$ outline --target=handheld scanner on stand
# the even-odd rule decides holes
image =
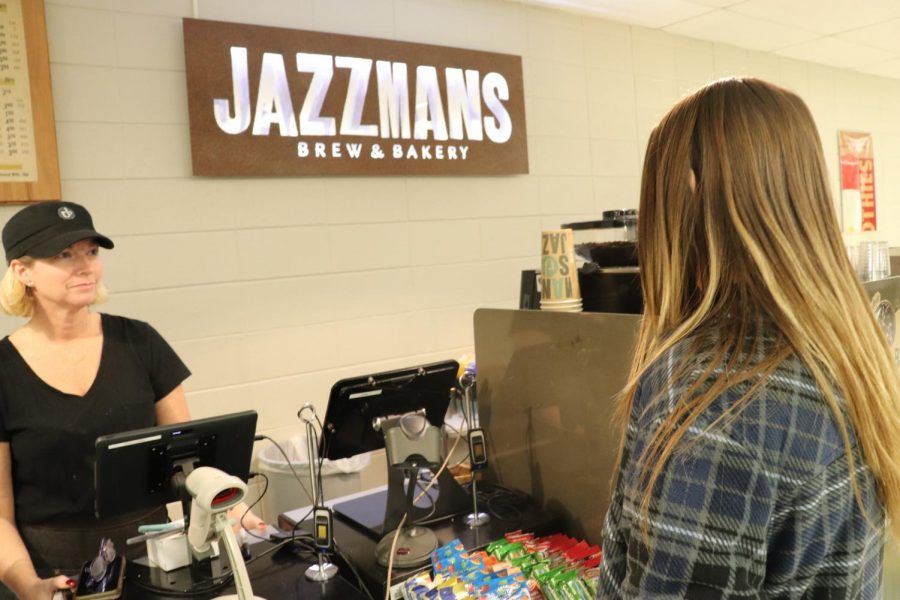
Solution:
[[[329,552],[333,546],[333,517],[331,509],[324,507],[315,508],[313,517],[314,529],[313,535],[316,548],[321,553]]]
[[[468,438],[470,461],[472,471],[481,470],[487,467],[488,462],[486,449],[485,436],[483,430],[479,428],[470,430]]]

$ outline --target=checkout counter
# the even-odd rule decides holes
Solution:
[[[325,504],[337,510],[334,529],[335,542],[342,552],[335,561],[342,577],[353,579],[354,575],[346,561],[350,561],[366,587],[375,598],[384,598],[387,569],[377,563],[375,549],[379,539],[377,523],[371,522],[367,525],[341,515],[340,505],[354,504],[359,507],[367,508],[372,518],[377,520],[380,513],[383,517],[387,489],[385,485],[369,490],[329,501]],[[523,496],[513,511],[501,518],[493,514],[490,522],[478,528],[470,528],[466,522],[464,513],[445,518],[428,525],[437,535],[439,544],[443,545],[458,538],[468,550],[483,549],[488,543],[501,538],[507,533],[517,530],[533,532],[538,535],[548,535],[562,530],[563,522],[560,515],[542,510],[530,499]],[[292,529],[298,520],[309,514],[310,507],[305,507],[280,515],[278,525],[280,529]],[[391,578],[391,586],[399,583],[420,571],[423,567],[411,568],[393,568]],[[309,530],[309,520],[300,527]],[[430,562],[424,569],[430,568]]]
[[[478,410],[486,438],[489,466],[479,481],[479,497],[497,489],[519,492],[514,514],[493,514],[489,523],[473,529],[464,520],[471,507],[428,523],[442,545],[458,537],[467,550],[481,549],[510,532],[520,530],[545,535],[560,532],[599,544],[618,443],[613,416],[616,396],[626,379],[640,316],[603,313],[560,313],[524,310],[479,309],[474,315]],[[248,571],[254,594],[266,599],[314,599],[383,597],[388,570],[377,562],[375,550],[381,536],[388,494],[385,486],[327,502],[334,510],[333,538],[339,550],[330,556],[339,571],[337,576],[322,584],[307,580],[305,570],[314,562],[311,555],[290,543],[278,548],[266,540],[250,544]],[[125,600],[149,600],[185,596],[184,592],[168,595],[150,591],[161,572],[136,563],[126,568]],[[281,530],[312,530],[308,506],[280,515],[278,525]],[[402,581],[426,567],[393,568],[391,585]],[[207,599],[234,592],[230,586],[192,597]]]
[[[265,555],[261,555],[272,550],[274,545],[268,542],[260,542],[250,545],[251,560],[256,556],[261,556],[249,564],[248,569],[255,595],[270,600],[351,600],[368,598],[358,590],[356,585],[339,576],[330,581],[324,586],[306,579],[305,571],[313,562],[307,559],[300,558],[287,546]],[[122,599],[127,600],[164,600],[189,597],[199,600],[211,600],[225,594],[235,594],[234,586],[229,585],[200,595],[172,594],[162,595],[143,586],[138,578],[148,576],[149,569],[136,564],[132,564],[126,567],[126,578]]]
[[[486,436],[490,465],[479,485],[489,489],[492,483],[523,492],[529,498],[517,520],[494,519],[480,529],[469,529],[462,516],[449,517],[431,525],[442,544],[459,537],[467,549],[477,549],[515,529],[543,534],[561,531],[599,544],[619,442],[614,413],[617,396],[627,377],[639,322],[639,315],[603,313],[562,313],[528,310],[479,309],[474,316],[479,414]],[[342,556],[336,559],[341,575],[322,587],[305,580],[302,573],[307,563],[284,550],[250,569],[256,593],[267,598],[366,598],[356,583],[356,577],[345,561],[350,560],[372,596],[383,597],[386,571],[376,563],[374,549],[379,537],[360,523],[336,517],[334,531]],[[900,310],[900,277],[867,283],[865,287],[900,358],[900,340],[894,339]],[[381,514],[385,501],[385,488],[378,488],[329,502],[331,506],[354,501],[373,510],[373,515]],[[280,515],[279,526],[292,528],[309,510],[300,509]],[[401,582],[419,569],[398,569],[393,574],[391,584]],[[893,550],[889,554],[886,582],[890,587]],[[125,598],[156,598],[130,592]]]

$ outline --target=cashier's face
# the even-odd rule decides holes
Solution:
[[[35,259],[32,265],[21,270],[20,279],[30,288],[39,302],[77,307],[92,305],[103,274],[103,266],[99,254],[99,245],[93,240],[88,239],[77,242],[68,247],[54,257]]]

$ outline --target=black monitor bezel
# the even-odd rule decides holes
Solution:
[[[320,439],[319,455],[331,461],[385,448],[383,434],[372,427],[372,419],[424,409],[429,422],[436,427],[442,427],[450,401],[450,391],[456,382],[460,364],[454,360],[439,362],[339,380],[332,386],[323,424],[323,433]]]
[[[193,448],[197,447],[195,466],[210,466],[248,481],[258,414],[251,410],[100,436],[95,440],[95,514],[97,518],[108,518],[181,500],[180,493],[172,484],[173,462],[180,458],[189,458]],[[197,445],[189,442],[178,449],[179,443],[190,439],[190,435],[199,438]]]

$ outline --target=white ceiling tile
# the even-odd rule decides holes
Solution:
[[[639,27],[622,30],[633,46],[664,46],[674,52],[678,40],[670,36],[682,36],[724,44],[751,52],[734,62],[718,55],[715,60],[715,73],[720,74],[746,68],[748,72],[779,78],[778,59],[771,51],[783,56],[886,77],[900,79],[900,0],[507,0],[511,2],[554,8],[562,18],[564,12],[599,18],[584,20],[588,37],[614,25],[613,21]],[[593,23],[604,25],[595,33]]]
[[[715,11],[663,28],[672,33],[718,42],[727,43],[754,50],[770,51],[804,42],[818,37],[816,34],[796,28],[769,22],[724,10]]]
[[[832,37],[823,37],[821,38],[778,50],[774,53],[784,56],[806,61],[832,65],[841,68],[852,68],[886,61],[896,56],[892,53],[882,50]]]
[[[869,25],[900,16],[900,3],[895,0],[748,0],[728,7],[729,10],[777,23],[799,27],[819,33],[829,35]]]
[[[571,11],[647,27],[659,28],[712,10],[709,6],[686,0],[529,0],[525,3]]]
[[[716,8],[724,8],[741,2],[744,0],[688,0],[694,3]]]
[[[839,34],[835,37],[849,41],[863,44],[900,54],[900,18],[898,18],[861,28]]]
[[[864,73],[900,79],[900,59],[895,59],[890,61],[858,68],[856,70]]]

